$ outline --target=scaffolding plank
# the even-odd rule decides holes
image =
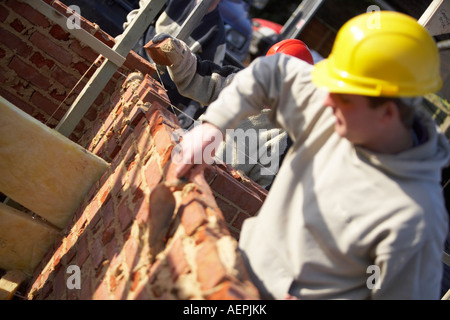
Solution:
[[[436,36],[450,32],[450,0],[433,0],[432,2],[425,11],[419,19],[418,22],[422,25],[429,31],[431,35]]]

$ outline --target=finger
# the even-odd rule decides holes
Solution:
[[[172,38],[172,36],[170,34],[166,33],[161,33],[157,34],[153,37],[152,42],[155,43],[159,43],[165,40],[165,39]]]

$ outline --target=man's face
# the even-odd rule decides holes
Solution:
[[[346,138],[351,142],[358,145],[369,146],[377,137],[379,132],[382,128],[381,124],[383,113],[383,108],[370,108],[369,101],[366,97],[359,95],[330,93],[324,103],[327,106],[331,107],[336,118],[335,127],[335,131],[342,137]]]

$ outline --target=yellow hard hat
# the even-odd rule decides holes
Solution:
[[[442,82],[439,71],[439,54],[436,44],[430,35],[416,20],[409,16],[401,13],[388,11],[378,11],[378,12],[362,14],[351,19],[341,27],[337,35],[330,56],[316,65],[312,73],[312,80],[318,87],[326,87],[329,92],[353,94],[372,96],[388,96],[393,97],[416,96],[437,91],[441,88]]]

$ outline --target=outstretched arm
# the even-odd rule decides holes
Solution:
[[[229,84],[235,73],[241,69],[231,66],[220,66],[211,61],[206,60],[202,60],[190,50],[188,46],[182,41],[163,33],[155,36],[152,41],[153,44],[159,44],[161,50],[170,62],[167,68],[170,76],[176,85],[178,90],[182,95],[190,98],[198,102],[203,105],[208,105],[217,98],[222,89]]]

